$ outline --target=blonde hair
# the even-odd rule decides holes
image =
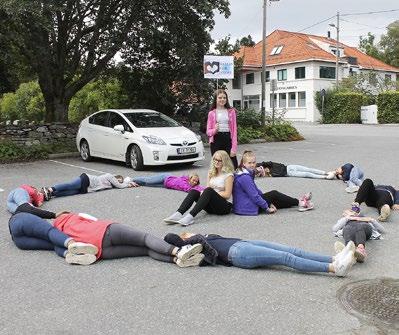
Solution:
[[[242,155],[242,157],[239,165],[237,169],[242,171],[242,170],[244,166],[244,160],[245,162],[251,157],[256,157],[254,152],[250,150],[245,150]]]
[[[218,173],[218,171],[215,166],[214,162],[213,158],[214,160],[215,155],[219,155],[221,157],[222,161],[222,172],[227,173],[233,173],[234,171],[234,167],[232,163],[231,159],[227,152],[223,150],[218,150],[213,154],[212,159],[210,165],[209,173],[209,178],[215,177]]]
[[[194,235],[193,233],[188,232],[184,232],[180,234],[179,233],[180,238],[184,240],[186,240]]]
[[[189,181],[191,178],[196,176],[198,179],[198,183],[195,185],[199,185],[200,183],[200,178],[197,172],[194,172],[190,173],[188,177],[189,177]]]

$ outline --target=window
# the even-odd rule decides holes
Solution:
[[[301,79],[305,78],[305,67],[299,67],[295,68],[295,79]]]
[[[266,80],[264,81],[269,82],[270,80],[270,71],[266,71]],[[263,78],[263,72],[261,72],[261,81]]]
[[[282,81],[287,80],[287,69],[281,69],[283,70],[279,70],[277,71],[278,81]]]
[[[235,89],[241,89],[241,74],[237,74],[239,75],[236,75],[232,81],[232,88]]]
[[[392,81],[392,76],[389,74],[385,74],[385,80],[388,81]]]
[[[254,82],[254,73],[250,73],[246,74],[246,84],[253,84]]]
[[[238,110],[241,110],[241,100],[233,100],[233,107]]]
[[[270,54],[271,55],[276,55],[280,54],[283,48],[283,46],[281,45],[277,46],[275,46],[272,50]]]
[[[279,108],[286,108],[287,104],[287,94],[285,93],[279,93]]]
[[[270,108],[277,107],[277,94],[270,94]]]
[[[244,109],[252,109],[259,110],[260,106],[260,99],[259,95],[249,95],[243,97],[244,103]]]
[[[103,126],[106,126],[106,123],[108,112],[101,112],[95,114],[89,118],[89,123],[92,124]]]
[[[289,92],[288,95],[289,99],[288,97],[288,107],[296,107],[296,92]]]
[[[150,128],[171,127],[180,127],[180,124],[171,118],[161,113],[157,112],[127,112],[123,114],[135,127],[140,128]]]
[[[125,120],[124,121],[123,117],[118,114],[114,112],[111,112],[110,115],[108,123],[108,126],[111,128],[115,127],[117,125],[123,125],[125,131],[133,132],[129,126]]]
[[[306,107],[306,92],[298,92],[298,107]]]
[[[319,74],[320,78],[334,79],[336,78],[335,73],[335,67],[332,67],[320,66],[320,69]]]

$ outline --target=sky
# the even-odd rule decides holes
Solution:
[[[369,31],[375,35],[378,41],[381,35],[386,33],[386,26],[399,18],[399,0],[328,0],[281,0],[277,2],[270,2],[267,6],[267,35],[277,29],[323,36],[327,36],[327,31],[331,30],[331,37],[336,39],[336,29],[329,26],[329,23],[337,23],[336,13],[340,11],[340,42],[350,46],[358,47],[359,41],[359,36],[366,36]],[[259,42],[262,38],[262,11],[263,0],[230,0],[230,8],[231,14],[228,20],[218,13],[215,17],[215,26],[211,34],[215,42],[230,34],[232,43],[237,39],[250,34],[255,42]],[[388,11],[381,13],[360,15],[359,13],[368,13],[377,11]],[[355,15],[341,15],[343,14],[357,14]]]

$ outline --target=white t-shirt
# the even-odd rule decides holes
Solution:
[[[227,109],[217,109],[216,112],[216,119],[219,125],[219,127],[218,131],[221,132],[230,132],[229,125],[229,120],[228,113]]]
[[[220,192],[224,191],[225,189],[225,182],[226,178],[234,175],[231,173],[223,173],[215,177],[210,178],[209,182],[209,186],[213,188],[215,191]]]

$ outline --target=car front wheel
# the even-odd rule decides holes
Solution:
[[[90,150],[88,142],[86,140],[82,140],[80,146],[80,155],[83,161],[87,162],[91,160]]]
[[[144,167],[142,154],[140,148],[136,145],[132,145],[130,148],[129,158],[131,167],[136,171],[143,170]]]

